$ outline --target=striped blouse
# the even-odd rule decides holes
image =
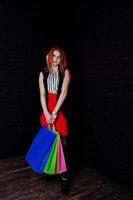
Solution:
[[[53,74],[54,73],[49,73],[47,80],[47,88],[48,92],[52,93],[56,93],[56,95],[58,91],[59,79],[59,71],[57,68],[57,71]]]

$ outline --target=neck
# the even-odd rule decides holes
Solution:
[[[52,71],[56,71],[58,67],[58,65],[53,65],[52,67]]]
[[[58,65],[56,65],[52,64],[52,68],[58,68]]]
[[[58,65],[56,66],[52,66],[51,71],[53,73],[55,73],[58,69]]]

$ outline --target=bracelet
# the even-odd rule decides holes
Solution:
[[[52,114],[53,115],[57,115],[57,112],[53,111]]]

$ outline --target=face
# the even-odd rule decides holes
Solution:
[[[60,62],[60,58],[61,60],[60,56],[60,52],[58,50],[54,50],[53,54],[53,58],[52,62],[54,66],[58,66]]]

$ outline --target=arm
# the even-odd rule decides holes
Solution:
[[[69,69],[65,70],[65,74],[62,86],[61,92],[56,105],[53,111],[53,114],[56,114],[59,110],[64,101],[67,96],[69,85],[71,79],[71,75],[69,70],[67,70]]]
[[[49,112],[47,108],[46,99],[46,93],[45,88],[43,82],[43,76],[42,72],[40,72],[39,77],[39,84],[40,98],[42,108],[46,118],[47,123],[51,123],[52,119],[52,116]]]

